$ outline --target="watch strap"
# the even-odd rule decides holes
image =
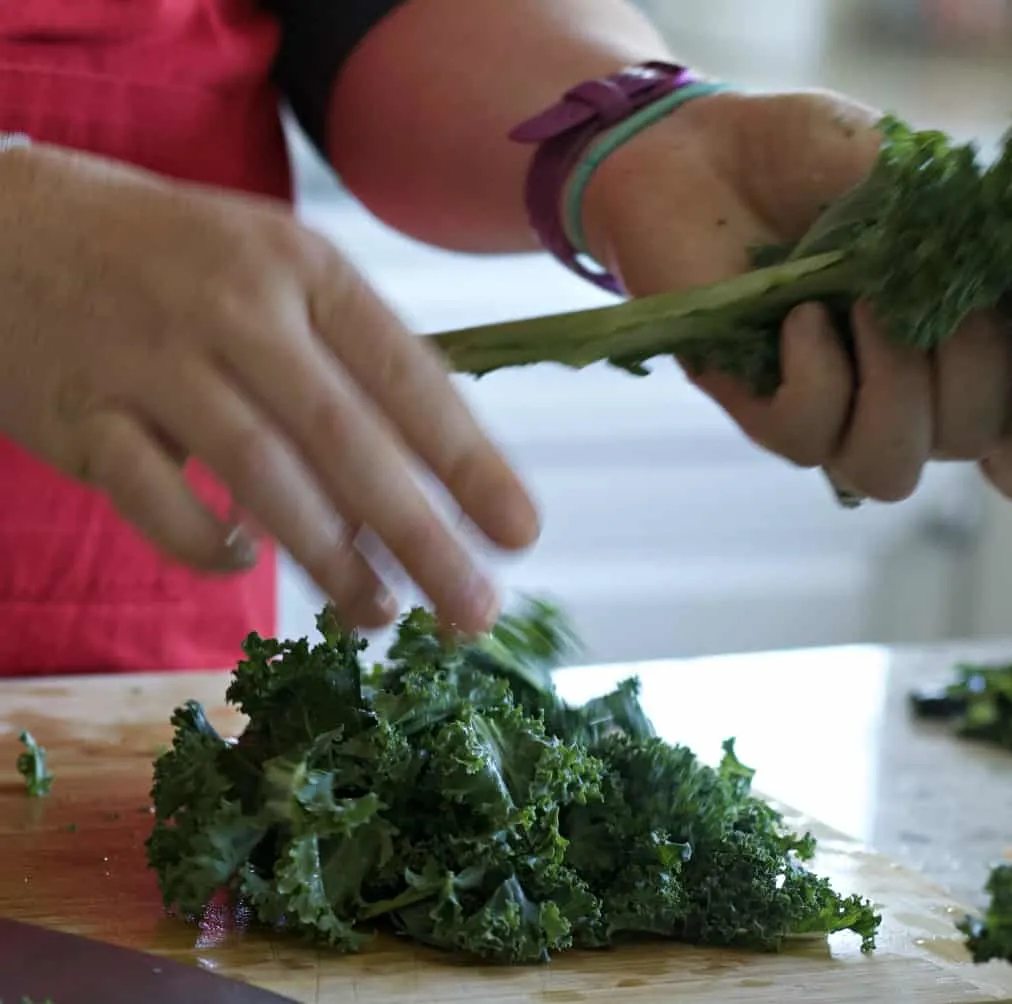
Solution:
[[[544,111],[520,124],[509,134],[512,141],[536,146],[525,180],[524,197],[528,218],[543,247],[575,273],[611,292],[622,292],[618,280],[606,272],[592,270],[583,259],[584,252],[575,245],[564,222],[563,195],[568,182],[588,147],[600,135],[633,118],[639,112],[689,88],[695,88],[693,96],[719,89],[721,85],[707,85],[698,74],[683,65],[656,61],[629,67],[609,76],[583,82],[568,90],[559,101]],[[642,127],[655,120],[648,116],[642,119]],[[664,108],[664,115],[681,101]]]

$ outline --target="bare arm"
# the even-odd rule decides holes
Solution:
[[[671,59],[667,46],[651,23],[624,0],[410,0],[379,23],[353,52],[338,76],[331,100],[327,139],[331,160],[344,182],[374,213],[394,227],[424,241],[466,251],[493,252],[534,250],[536,245],[528,227],[522,201],[523,179],[531,149],[508,141],[509,130],[556,100],[572,85],[647,59]]]

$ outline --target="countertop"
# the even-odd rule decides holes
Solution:
[[[932,649],[844,648],[571,669],[557,676],[562,696],[579,702],[634,674],[641,680],[644,705],[662,737],[691,746],[704,760],[717,760],[722,740],[735,736],[742,760],[757,769],[756,788],[791,810],[791,825],[811,825],[822,843],[813,866],[839,889],[871,897],[884,914],[877,951],[866,957],[848,934],[779,954],[720,952],[688,946],[645,944],[621,953],[573,953],[544,968],[456,967],[416,946],[380,939],[372,952],[346,957],[229,924],[211,910],[196,929],[164,915],[142,850],[151,817],[147,803],[152,757],[167,737],[170,712],[188,697],[202,701],[218,728],[235,732],[243,720],[222,706],[227,679],[223,672],[3,681],[0,689],[0,833],[4,862],[0,915],[148,951],[215,970],[310,1004],[333,1000],[464,1001],[494,993],[502,1002],[612,1000],[657,1004],[660,1000],[771,1002],[788,996],[823,1002],[1012,1000],[1012,973],[1006,965],[973,966],[955,929],[954,918],[981,901],[986,872],[1012,834],[1012,754],[967,743],[909,720],[905,699],[911,687],[943,683],[956,660],[999,661],[1012,653],[1012,641],[1002,646],[958,645]],[[45,801],[27,799],[13,769],[18,734],[26,727],[49,749],[54,791]]]

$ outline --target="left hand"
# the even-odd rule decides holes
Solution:
[[[717,281],[747,270],[750,246],[799,239],[827,204],[862,180],[876,161],[880,143],[878,112],[832,94],[810,92],[759,96],[720,94],[695,100],[640,135],[605,161],[590,183],[583,208],[589,246],[598,261],[621,278],[631,295],[645,295]],[[705,373],[693,381],[722,406],[754,442],[802,466],[823,466],[839,486],[874,499],[894,502],[912,494],[929,459],[975,460],[1003,494],[1012,497],[1012,438],[1008,434],[1008,405],[1012,383],[1012,341],[994,315],[973,315],[956,335],[932,355],[887,340],[864,303],[858,303],[853,312],[857,366],[853,365],[820,304],[802,304],[786,318],[781,341],[782,383],[773,398],[757,399],[739,382],[722,373]]]

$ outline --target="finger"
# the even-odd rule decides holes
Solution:
[[[185,449],[178,443],[173,440],[162,430],[153,427],[146,430],[151,437],[171,460],[180,467],[184,467],[187,461],[187,457]]]
[[[803,304],[791,312],[784,324],[781,340],[781,383],[773,398],[763,399],[752,396],[741,382],[722,374],[704,374],[693,381],[723,407],[753,441],[803,467],[820,466],[829,459],[836,448],[848,418],[853,392],[852,366],[826,309],[817,303]]]
[[[505,548],[518,549],[531,545],[539,534],[539,518],[534,505],[516,473],[481,428],[453,384],[440,359],[420,338],[413,337],[359,277],[339,274],[336,266],[322,279],[312,298],[312,321],[319,338],[397,430],[398,435],[446,487],[468,517],[491,541]],[[299,439],[312,432],[313,411],[308,407],[299,414],[289,411]]]
[[[1012,343],[1004,326],[994,314],[981,312],[970,316],[953,338],[943,342],[935,353],[935,432],[934,455],[940,459],[961,460],[976,460],[986,456],[1000,445],[1005,426],[1012,382]]]
[[[930,457],[933,439],[932,371],[929,357],[915,347],[898,344],[887,338],[875,322],[866,304],[858,304],[853,311],[853,323],[858,369],[858,387],[853,414],[845,439],[826,468],[839,485],[880,501],[899,501],[909,496],[917,486],[924,465]]]
[[[106,411],[89,418],[81,431],[84,454],[81,478],[104,491],[122,516],[133,524],[161,549],[183,563],[200,570],[212,572],[232,572],[252,568],[256,560],[255,544],[245,535],[230,535],[229,528],[198,500],[186,480],[180,464],[161,444],[160,439],[128,413]]]
[[[306,470],[295,451],[211,366],[182,365],[172,376],[174,389],[172,396],[148,394],[148,405],[156,421],[177,441],[218,476],[230,490],[236,503],[277,539],[313,579],[348,621],[360,627],[377,627],[387,624],[397,612],[394,601],[355,548],[348,526]]]
[[[340,372],[319,340],[307,338],[300,353],[292,353],[285,371],[300,394],[283,397],[270,387],[257,387],[265,395],[264,410],[279,415],[284,431],[295,441],[318,482],[340,511],[353,521],[368,526],[435,606],[442,620],[467,633],[489,630],[499,610],[497,590],[479,569],[459,536],[440,518],[415,476],[388,423],[349,378]]]

